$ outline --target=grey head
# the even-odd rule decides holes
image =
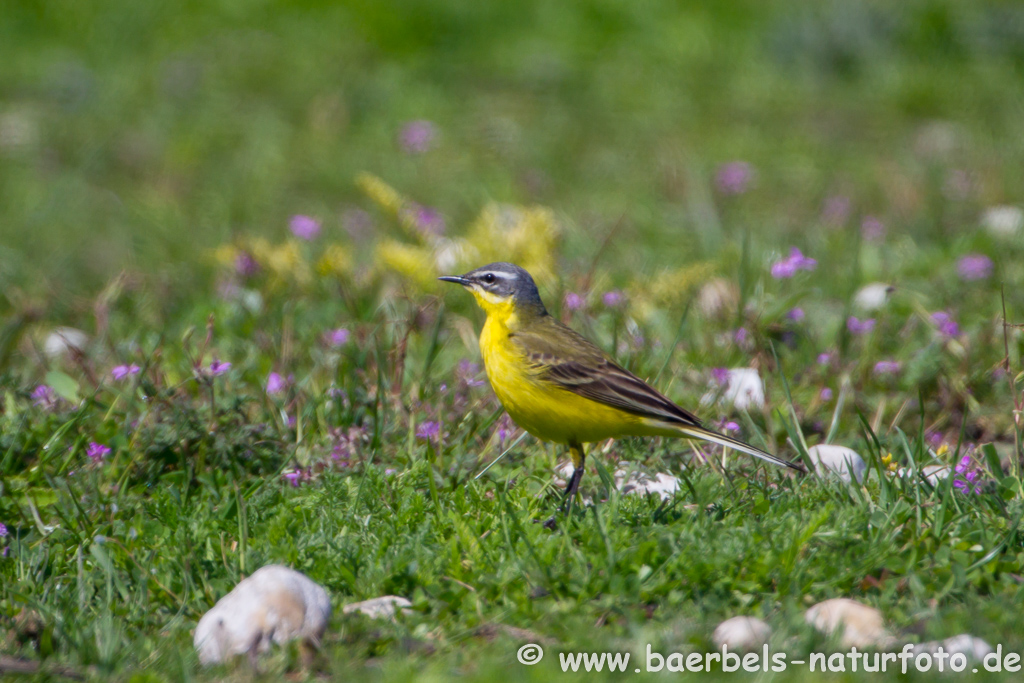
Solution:
[[[460,284],[468,288],[480,290],[501,299],[514,298],[518,307],[529,308],[543,315],[547,313],[541,299],[536,285],[531,275],[524,269],[517,265],[505,262],[496,262],[475,269],[461,276],[442,276],[439,280]]]

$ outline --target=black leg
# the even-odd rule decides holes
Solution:
[[[571,513],[573,502],[579,488],[580,482],[585,470],[585,452],[582,444],[570,443],[569,446],[574,466],[574,470],[568,482],[561,507],[561,511],[565,514]],[[556,515],[554,515],[543,523],[545,527],[552,530],[556,528]]]
[[[570,443],[569,446],[574,466],[574,470],[567,485],[565,496],[563,503],[563,510],[569,511],[579,488],[580,482],[585,470],[585,452],[581,444]]]

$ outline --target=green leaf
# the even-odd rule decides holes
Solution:
[[[81,402],[79,394],[79,385],[77,381],[65,373],[58,371],[49,371],[45,377],[45,382],[62,398],[76,405]]]
[[[999,456],[994,444],[990,443],[986,443],[981,447],[986,463],[992,474],[998,478],[1001,478],[1002,472],[1002,468]]]
[[[760,498],[755,504],[752,509],[753,514],[763,514],[768,512],[770,505],[768,498]]]

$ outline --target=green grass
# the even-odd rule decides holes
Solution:
[[[0,653],[40,664],[39,681],[68,670],[94,680],[244,680],[246,663],[202,670],[191,648],[197,618],[242,578],[266,563],[288,563],[327,587],[336,609],[315,671],[303,671],[295,648],[280,649],[262,663],[266,678],[547,680],[558,675],[558,651],[701,652],[720,619],[758,614],[774,627],[772,646],[794,657],[837,647],[802,623],[805,608],[824,598],[851,597],[879,608],[898,637],[918,642],[968,632],[1020,653],[1024,505],[1015,420],[1024,337],[1018,327],[1024,310],[1024,246],[982,227],[988,207],[1023,204],[1024,13],[1013,3],[920,0],[904,3],[526,3],[379,2],[237,4],[13,3],[0,19],[0,516],[9,533],[0,539]],[[463,292],[441,288],[432,277],[501,255],[532,267],[551,310],[709,423],[736,420],[743,438],[795,459],[804,446],[827,442],[855,447],[871,465],[864,486],[784,476],[730,455],[725,473],[702,462],[684,442],[650,439],[595,446],[583,488],[593,501],[550,531],[541,526],[559,504],[552,473],[563,454],[528,437],[478,480],[476,474],[503,451],[498,432],[509,427],[477,366],[480,315]],[[766,384],[768,408],[744,414],[716,400],[712,368],[756,367]],[[982,475],[978,492],[891,476],[887,464],[954,463],[968,452]],[[609,474],[625,463],[682,477],[681,491],[670,501],[622,495],[609,488]],[[408,597],[414,609],[390,623],[339,614],[342,604],[386,594]],[[82,356],[48,357],[44,341],[56,326],[78,327],[90,335]],[[419,233],[405,212],[416,201],[441,212],[450,244]],[[405,123],[431,120],[438,136],[430,151],[411,155],[397,141]],[[756,172],[747,191],[729,196],[715,184],[721,165],[738,159]],[[852,304],[859,286],[876,280],[897,286],[885,307],[866,314]],[[818,266],[791,279],[771,278],[770,266],[796,245]],[[324,233],[311,243],[289,238],[288,220],[298,213],[321,219]],[[713,277],[736,289],[718,312],[701,305],[701,286]],[[956,264],[968,253],[991,258],[992,275],[965,281]],[[518,664],[515,651],[528,640],[544,644],[548,655],[534,668]],[[397,190],[402,211],[366,183],[366,172]],[[850,315],[876,321],[868,335],[849,332]],[[940,334],[934,312],[951,314],[959,333]],[[61,398],[40,406],[31,393],[44,383]],[[885,224],[884,238],[861,233],[867,216]],[[438,442],[416,436],[425,421],[441,424]],[[215,357],[233,365],[217,378],[203,371]],[[616,288],[626,295],[622,306],[605,306],[601,295]],[[114,381],[112,367],[140,365],[140,374]],[[258,273],[236,272],[238,254],[253,257]],[[86,455],[93,441],[112,449],[100,463]],[[271,371],[287,380],[284,392],[266,393]],[[352,336],[336,347],[324,335],[340,327]],[[580,311],[563,305],[569,291],[584,296]],[[879,361],[900,363],[893,375],[876,371]]]

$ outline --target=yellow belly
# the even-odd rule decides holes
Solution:
[[[561,443],[584,443],[631,435],[650,435],[660,431],[646,427],[642,418],[585,398],[550,383],[538,380],[508,337],[508,330],[489,318],[480,337],[480,346],[486,371],[493,390],[514,422],[531,434],[543,440]]]

